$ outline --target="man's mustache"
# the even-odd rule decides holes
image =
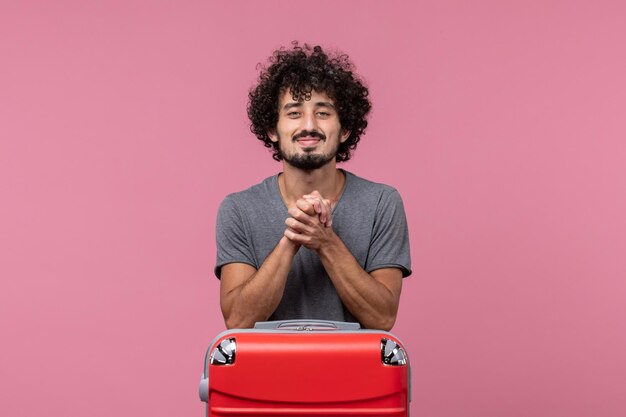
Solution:
[[[292,140],[295,141],[301,138],[308,137],[315,137],[320,139],[321,140],[326,140],[326,136],[323,133],[315,131],[307,131],[305,130],[293,136]]]

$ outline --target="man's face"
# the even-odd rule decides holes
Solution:
[[[278,121],[275,131],[267,133],[271,140],[278,143],[279,149],[284,161],[297,168],[307,170],[317,169],[334,160],[338,150],[339,144],[344,142],[349,136],[350,132],[342,130],[338,114],[333,101],[324,93],[312,90],[310,100],[294,101],[288,89],[280,96]]]

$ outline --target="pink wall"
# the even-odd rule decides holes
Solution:
[[[276,47],[298,38],[348,51],[369,83],[375,107],[369,131],[347,168],[365,177],[395,185],[404,196],[411,232],[415,275],[406,281],[395,333],[407,344],[414,369],[413,415],[422,417],[475,416],[626,416],[626,405],[620,397],[626,384],[626,126],[623,119],[626,106],[626,7],[620,1],[322,1],[309,4],[283,1],[201,1],[19,2],[6,0],[0,6],[0,330],[0,416],[202,416],[204,411],[196,392],[206,345],[223,327],[218,306],[218,281],[212,277],[215,212],[224,195],[258,181],[281,168],[246,129],[245,97],[256,76],[255,66]]]

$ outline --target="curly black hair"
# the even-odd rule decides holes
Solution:
[[[371,108],[367,89],[357,75],[353,73],[353,65],[346,54],[326,54],[320,46],[311,47],[306,44],[299,46],[298,42],[294,41],[290,50],[283,48],[275,51],[269,59],[269,65],[261,68],[258,85],[250,91],[247,112],[251,123],[250,128],[257,138],[263,142],[265,147],[273,148],[273,158],[278,161],[283,160],[277,143],[271,141],[268,132],[275,129],[278,122],[279,98],[288,88],[294,101],[310,100],[312,90],[325,93],[335,102],[342,128],[350,132],[348,139],[340,144],[336,158],[337,162],[348,161],[351,156],[367,126],[366,118]]]

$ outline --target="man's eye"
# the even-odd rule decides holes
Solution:
[[[317,113],[320,117],[324,117],[325,118],[330,116],[330,113],[326,112],[319,112]]]
[[[298,117],[300,114],[300,112],[292,111],[293,112],[288,112],[287,115],[288,117],[293,118]]]

